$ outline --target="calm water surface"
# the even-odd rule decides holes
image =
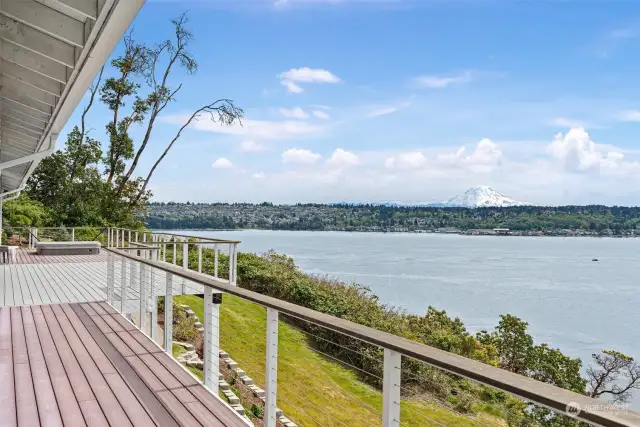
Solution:
[[[492,329],[497,323],[499,314],[510,313],[529,322],[531,333],[537,342],[545,342],[587,362],[592,353],[605,348],[615,349],[640,358],[640,239],[525,237],[493,237],[423,234],[345,233],[338,232],[262,231],[196,232],[189,230],[188,234],[241,240],[240,250],[246,252],[262,252],[272,249],[292,256],[301,268],[310,273],[326,274],[367,285],[380,297],[381,301],[401,307],[412,313],[424,313],[429,305],[446,310],[450,315],[459,316],[470,330]],[[634,408],[640,399],[636,396]]]

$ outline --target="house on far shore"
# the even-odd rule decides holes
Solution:
[[[509,234],[510,230],[509,228],[494,228],[493,230],[495,234],[500,235],[505,235]]]

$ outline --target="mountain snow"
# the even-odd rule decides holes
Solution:
[[[490,187],[486,186],[477,186],[468,189],[463,193],[452,198],[445,202],[446,205],[451,206],[476,207],[498,207],[521,206],[527,205],[527,203],[515,200],[501,194]]]

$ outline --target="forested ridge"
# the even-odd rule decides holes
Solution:
[[[222,203],[170,203],[149,203],[146,223],[150,228],[165,229],[237,229],[241,228],[287,230],[395,231],[438,231],[449,228],[464,231],[500,228],[508,228],[515,231],[557,234],[564,230],[580,231],[585,234],[610,235],[633,235],[640,221],[640,207],[606,206],[599,205],[550,207],[534,206],[468,208],[456,207],[412,207],[372,205],[336,205],[314,204],[278,205],[270,203],[253,204],[241,203],[226,204]]]

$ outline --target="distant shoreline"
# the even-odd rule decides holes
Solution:
[[[395,234],[425,234],[454,235],[474,237],[552,237],[599,238],[615,238],[620,239],[640,237],[640,233],[636,234],[632,233],[628,235],[604,234],[589,233],[578,230],[572,230],[568,234],[558,233],[551,230],[541,233],[535,233],[515,231],[504,233],[488,232],[484,230],[449,231],[445,232],[441,231],[421,230],[350,230],[299,230],[281,229],[259,228],[228,228],[224,229],[214,228],[175,228],[167,229],[151,228],[152,230],[160,232],[165,231],[169,232],[174,231],[186,232],[191,231],[215,232],[252,231],[273,231],[296,232],[332,232],[355,233],[372,233]]]

